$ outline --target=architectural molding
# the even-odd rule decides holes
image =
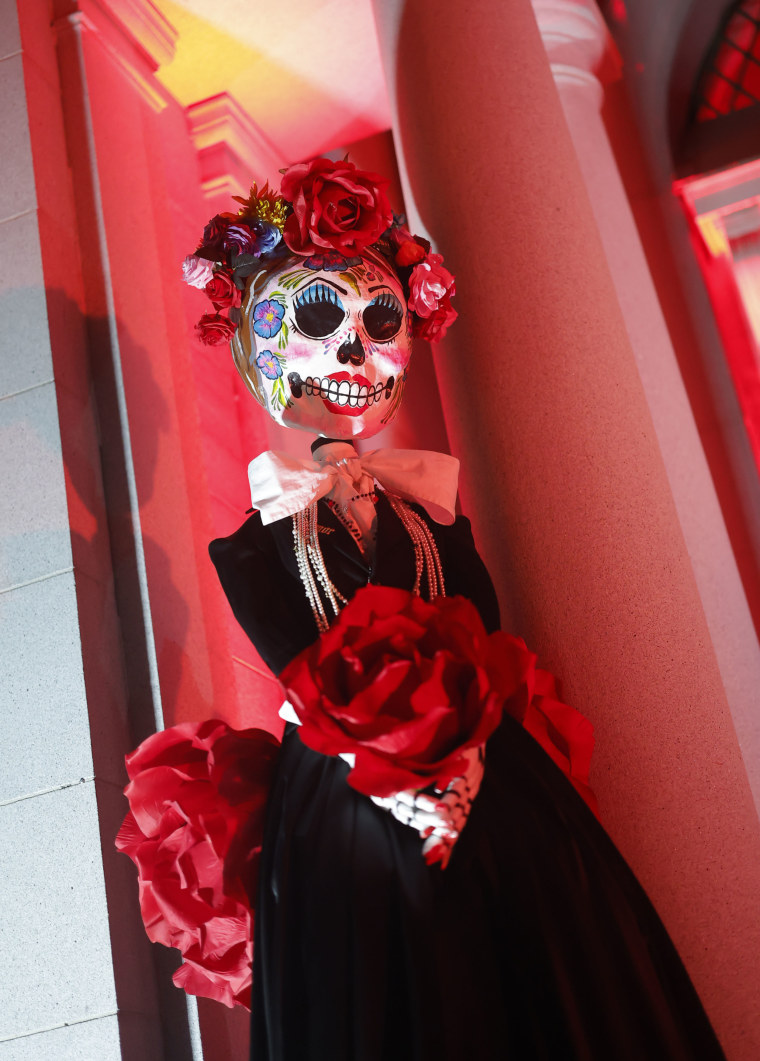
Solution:
[[[167,104],[168,94],[154,76],[162,58],[166,62],[172,57],[177,34],[166,20],[159,23],[136,22],[132,25],[116,15],[112,8],[124,6],[124,14],[136,14],[131,9],[143,8],[147,11],[154,7],[143,0],[109,4],[98,0],[79,0],[75,3],[61,3],[56,9],[57,17],[53,25],[58,33],[72,31],[81,36],[85,30],[118,67],[153,110],[160,112]],[[169,29],[174,34],[169,48]],[[159,36],[158,29],[164,30]]]
[[[568,65],[564,63],[551,63],[550,66],[554,80],[557,85],[575,85],[594,93],[600,106],[604,96],[604,85],[594,74],[577,66]]]
[[[186,109],[190,135],[198,153],[201,170],[201,182],[205,196],[210,200],[222,195],[247,193],[252,179],[256,178],[259,183],[268,178],[272,182],[286,162],[281,153],[231,95],[224,93],[189,105]]]
[[[127,40],[145,58],[152,72],[172,61],[175,53],[179,33],[151,0],[57,0],[54,4],[54,16],[57,21],[79,12],[86,17],[88,26],[102,32],[106,24]]]
[[[622,66],[618,52],[597,5],[591,0],[532,0],[532,5],[542,40],[556,81],[559,72],[565,79],[570,68],[592,75],[603,85],[618,79],[621,75]]]

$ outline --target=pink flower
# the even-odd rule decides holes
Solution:
[[[325,158],[318,158],[309,163],[294,165],[284,173],[281,184],[281,195],[292,203],[293,211],[285,223],[283,238],[288,247],[297,254],[312,255],[325,249],[334,250],[349,257],[359,253],[378,239],[392,222],[393,214],[384,190],[389,181],[373,173],[361,171],[348,161],[333,162]]]
[[[213,263],[202,258],[192,255],[188,255],[184,260],[182,264],[182,280],[190,286],[203,290],[212,278],[213,274]]]
[[[444,336],[449,326],[456,320],[458,313],[453,308],[447,295],[433,312],[427,317],[414,316],[412,322],[413,335],[429,342],[439,342]]]
[[[430,254],[425,261],[420,262],[413,268],[409,283],[410,292],[409,301],[409,309],[421,318],[428,318],[436,311],[441,303],[455,294],[454,276],[442,266],[443,258],[438,254]]]

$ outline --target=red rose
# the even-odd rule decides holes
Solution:
[[[407,229],[400,227],[392,230],[391,241],[395,250],[394,259],[397,265],[404,267],[408,267],[424,260],[430,250],[430,243],[421,237],[412,235]]]
[[[210,281],[205,286],[204,291],[217,309],[227,308],[241,305],[241,292],[235,285],[232,273],[223,269],[215,271]]]
[[[207,345],[219,345],[225,342],[229,342],[238,327],[230,319],[218,313],[205,313],[196,324],[195,329],[201,342]]]
[[[392,224],[393,215],[384,190],[389,182],[378,175],[358,170],[352,163],[345,161],[334,162],[324,157],[311,162],[294,165],[284,173],[281,184],[281,195],[293,204],[293,212],[284,224],[283,239],[289,248],[297,254],[314,254],[324,249],[335,250],[347,256],[358,254],[377,239]]]
[[[382,796],[435,783],[440,789],[463,771],[463,750],[482,744],[498,726],[508,696],[510,713],[522,720],[530,698],[528,683],[536,660],[521,641],[503,632],[488,635],[473,604],[462,597],[438,598],[429,603],[404,590],[372,586],[360,590],[319,640],[290,663],[280,678],[302,724],[298,734],[306,745],[324,754],[354,753],[356,762],[348,778],[350,786],[368,795]]]
[[[415,337],[422,338],[429,342],[439,342],[444,336],[449,326],[456,320],[458,313],[452,308],[448,295],[439,303],[437,308],[428,317],[421,317],[414,315],[412,319],[412,330]]]
[[[260,730],[232,731],[223,721],[211,720],[199,724],[185,723],[153,735],[126,759],[130,782],[125,791],[131,808],[116,839],[116,847],[130,856],[138,868],[141,911],[149,939],[180,950],[186,962],[174,973],[174,982],[188,992],[213,998],[227,1005],[250,1006],[252,947],[252,916],[249,898],[254,892],[266,800],[278,743],[272,735]]]

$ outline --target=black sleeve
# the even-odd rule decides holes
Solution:
[[[496,593],[488,571],[475,546],[469,519],[459,515],[450,527],[435,526],[434,534],[439,545],[444,572],[445,587],[447,596],[460,595],[467,597],[475,604],[489,633],[500,628],[500,613]]]
[[[209,552],[234,615],[264,661],[275,674],[279,673],[295,655],[316,639],[317,630],[300,580],[283,566],[273,535],[262,526],[259,515],[254,515],[233,535],[210,542]]]

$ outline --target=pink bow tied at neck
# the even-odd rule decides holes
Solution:
[[[263,525],[303,510],[314,501],[327,496],[345,508],[359,496],[371,494],[375,483],[388,492],[423,506],[433,520],[442,524],[454,523],[459,463],[455,457],[433,451],[380,449],[359,455],[350,443],[331,442],[318,447],[314,459],[300,459],[278,451],[266,451],[250,462],[248,472],[253,507],[259,509]]]

